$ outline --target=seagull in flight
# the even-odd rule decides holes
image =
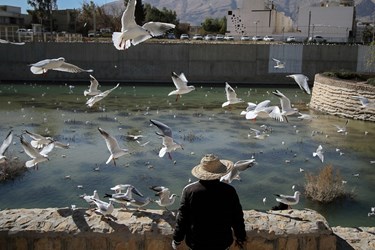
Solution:
[[[156,132],[156,134],[162,137],[163,139],[162,145],[163,145],[159,152],[159,157],[163,157],[167,152],[169,157],[172,161],[172,157],[170,153],[170,152],[174,151],[180,148],[183,149],[182,145],[174,141],[172,135],[172,131],[170,127],[163,123],[156,120],[151,120],[149,121],[160,129],[161,133]]]
[[[7,159],[5,155],[4,155],[8,148],[12,142],[13,138],[13,131],[11,130],[7,135],[2,144],[0,147],[0,163],[4,163],[6,160]]]
[[[114,205],[113,207],[112,201],[109,201],[109,203],[106,202],[96,198],[92,198],[92,199],[95,204],[97,208],[95,211],[95,212],[100,214],[104,216],[111,215],[114,210]]]
[[[86,103],[87,106],[91,108],[94,104],[100,101],[106,97],[119,86],[119,82],[115,87],[98,94],[90,98]]]
[[[170,189],[163,186],[151,186],[150,189],[156,192],[155,196],[159,196],[159,199],[154,201],[159,205],[159,206],[164,207],[167,209],[166,207],[171,205],[174,203],[177,196],[176,194],[171,194]]]
[[[295,205],[299,203],[299,199],[300,193],[299,191],[295,191],[293,196],[286,195],[280,194],[274,194],[276,197],[276,201],[277,201],[284,204],[288,205],[289,209],[291,207],[289,206]]]
[[[237,98],[237,95],[233,88],[226,82],[225,89],[226,93],[227,101],[222,104],[222,107],[225,107],[229,105],[240,103],[244,102],[243,101],[241,98]]]
[[[27,130],[23,130],[25,131],[23,132],[32,138],[32,140],[30,143],[33,147],[37,149],[41,149],[48,145],[48,144],[53,143],[56,148],[62,148],[67,149],[69,148],[69,144],[65,144],[61,142],[55,140],[51,137],[46,137],[36,133],[31,132]]]
[[[26,160],[25,166],[28,168],[34,167],[38,168],[38,164],[45,161],[49,160],[48,155],[48,153],[50,153],[54,147],[54,143],[51,143],[44,147],[43,148],[40,152],[31,145],[31,144],[24,140],[22,136],[20,137],[21,145],[28,156],[32,158],[31,160],[27,161]]]
[[[337,128],[337,132],[340,133],[346,133],[347,129],[347,125],[349,121],[347,118],[345,125],[344,126],[340,126],[335,124],[332,126],[335,126]]]
[[[230,184],[234,179],[241,180],[240,176],[240,172],[244,171],[247,169],[252,167],[256,165],[255,159],[250,159],[248,160],[243,160],[237,161],[234,165],[233,169],[227,174],[221,177],[220,180],[221,181]]]
[[[98,129],[100,133],[103,137],[106,143],[107,147],[110,152],[110,155],[107,161],[106,160],[106,164],[109,164],[109,162],[113,161],[113,162],[116,167],[116,162],[115,160],[124,155],[128,153],[128,150],[126,149],[120,148],[120,147],[116,139],[107,133],[107,132],[100,128],[98,128]]]
[[[265,114],[270,117],[278,121],[282,122],[285,120],[284,119],[278,106],[268,106],[270,102],[270,100],[266,100],[264,101],[263,101],[258,104],[256,104],[249,102],[246,111],[242,111],[240,115],[245,115],[246,119],[251,120],[256,119],[257,115],[261,116],[263,114]]]
[[[271,59],[276,62],[276,66],[275,64],[274,68],[281,69],[285,68],[285,62],[283,62],[277,59],[273,58]]]
[[[324,153],[323,149],[321,145],[319,145],[316,151],[317,152],[313,152],[313,157],[319,156],[318,157],[321,161],[323,164],[324,160],[324,156],[323,152]]]
[[[287,121],[288,121],[286,117],[290,115],[292,115],[298,112],[299,111],[295,108],[292,108],[291,105],[290,99],[284,95],[284,94],[277,90],[271,92],[280,99],[281,109],[281,115],[284,116]]]
[[[65,58],[61,57],[54,59],[48,59],[42,60],[36,63],[30,64],[31,68],[30,69],[33,74],[40,74],[47,73],[48,70],[62,71],[65,72],[74,73],[89,72],[93,72],[93,70],[92,69],[86,70],[79,67],[75,65],[68,63],[65,62]]]
[[[352,98],[357,100],[360,101],[361,105],[360,107],[365,108],[375,108],[375,102],[370,102],[366,97],[362,96],[352,96]]]
[[[94,96],[100,94],[101,92],[102,91],[98,90],[99,83],[98,82],[94,76],[90,75],[90,85],[88,90],[84,90],[84,96],[90,95],[88,96]]]
[[[26,43],[24,42],[12,42],[7,40],[1,39],[0,38],[0,43],[6,44],[19,45],[23,45]]]
[[[176,102],[182,94],[186,94],[196,89],[195,88],[195,87],[191,85],[189,86],[187,85],[188,81],[185,76],[183,72],[179,75],[174,72],[172,72],[172,80],[176,88],[177,89],[173,91],[168,94],[168,96],[172,95],[176,95]]]
[[[293,78],[298,85],[301,89],[302,90],[306,93],[310,95],[311,93],[309,86],[307,81],[309,80],[308,77],[302,74],[291,74],[293,75],[289,75],[285,76],[288,77]]]
[[[136,23],[134,14],[137,0],[130,0],[128,3],[126,8],[122,15],[121,22],[122,25],[121,32],[113,32],[112,36],[112,40],[116,49],[121,50],[127,49],[132,45],[134,46],[147,40],[153,37],[162,35],[168,30],[175,28],[175,25],[170,23],[156,22],[148,22],[141,26]]]

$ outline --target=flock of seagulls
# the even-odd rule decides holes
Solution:
[[[150,189],[154,191],[159,198],[155,200],[145,196],[131,184],[119,184],[110,189],[115,192],[111,194],[106,193],[104,198],[109,198],[109,202],[101,200],[96,189],[92,195],[82,195],[83,199],[91,206],[95,206],[95,212],[107,216],[112,215],[114,208],[113,203],[117,203],[126,208],[133,207],[139,209],[153,202],[165,208],[174,204],[177,195],[172,193],[166,186],[151,186]],[[119,50],[126,50],[143,42],[152,37],[159,36],[171,29],[176,28],[174,24],[158,22],[149,22],[141,26],[136,24],[134,15],[136,0],[130,0],[121,18],[121,32],[114,32],[112,38],[114,47]],[[246,110],[240,113],[248,120],[254,120],[258,117],[262,117],[274,119],[280,122],[288,121],[287,116],[298,114],[300,119],[312,120],[310,115],[300,113],[297,108],[293,107],[288,97],[277,89],[271,93],[280,99],[280,106],[271,104],[271,100],[265,100],[258,103],[248,102]],[[56,147],[66,149],[70,146],[57,141],[50,137],[46,137],[26,130],[20,137],[21,145],[24,151],[31,159],[25,162],[25,167],[38,169],[38,164],[49,160],[48,154]],[[32,74],[44,74],[51,70],[73,73],[92,73],[93,69],[83,69],[75,65],[66,62],[65,58],[60,57],[53,59],[45,59],[29,65]],[[162,122],[151,118],[150,122],[160,130],[156,134],[162,138],[162,146],[158,154],[159,158],[166,155],[172,160],[171,152],[184,147],[174,140],[171,127]],[[105,164],[112,162],[116,167],[116,160],[129,153],[127,149],[121,148],[117,140],[102,128],[98,127],[98,131],[103,138],[110,154]],[[119,83],[113,88],[103,91],[99,90],[100,85],[93,75],[90,75],[90,87],[82,94],[89,97],[86,103],[87,107],[91,108],[119,87]],[[188,81],[184,73],[178,74],[173,71],[171,76],[176,89],[170,92],[167,96],[176,95],[176,103],[182,95],[187,94],[195,90],[194,86],[188,85]],[[236,161],[232,171],[220,179],[228,184],[235,180],[241,180],[240,173],[256,165],[255,159]],[[237,96],[236,92],[226,81],[225,86],[226,100],[222,105],[222,109],[245,102]],[[296,190],[293,195],[276,194],[276,201],[289,206],[298,204],[301,192]],[[286,75],[293,79],[306,94],[310,95],[311,93],[308,83],[309,78],[302,74]],[[0,164],[8,162],[5,154],[13,139],[13,132],[9,131],[0,148]],[[362,96],[352,96],[353,99],[358,100],[363,108],[375,108],[375,103]],[[250,128],[251,132],[255,134],[254,138],[263,140],[269,135],[256,129]],[[323,164],[324,160],[323,147],[319,145],[312,157],[318,157]],[[281,69],[285,68],[285,62],[272,58],[276,64],[274,68]],[[334,125],[339,133],[345,133],[348,120],[344,126]],[[141,135],[127,135],[130,139],[138,141]],[[31,139],[30,143],[25,140],[24,135],[28,135]],[[268,199],[264,197],[263,201],[264,205]],[[7,42],[0,39],[0,43]],[[23,44],[12,43],[18,46]],[[300,172],[305,171],[300,167]]]

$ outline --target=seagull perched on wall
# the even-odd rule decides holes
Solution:
[[[48,70],[62,71],[65,72],[74,73],[89,72],[93,72],[93,70],[92,69],[86,70],[79,67],[75,65],[68,63],[65,62],[65,58],[61,57],[60,57],[56,59],[48,59],[42,60],[36,63],[30,64],[31,68],[30,69],[33,74],[40,74],[47,73]]]
[[[300,193],[299,191],[295,191],[294,195],[292,196],[280,194],[274,194],[276,197],[276,201],[277,201],[284,204],[288,205],[289,209],[291,207],[289,206],[295,205],[299,203],[299,199]]]
[[[110,155],[107,161],[106,160],[106,164],[109,164],[110,161],[114,161],[113,162],[116,167],[116,163],[115,160],[124,155],[128,153],[128,150],[126,149],[120,148],[120,147],[116,139],[107,133],[107,132],[100,128],[98,128],[98,129],[100,133],[103,137],[106,143],[107,147],[110,152]]]
[[[122,25],[121,32],[113,32],[112,39],[115,47],[119,50],[123,50],[127,49],[132,45],[134,46],[151,38],[156,36],[160,36],[164,34],[168,30],[175,28],[175,25],[170,23],[156,22],[146,22],[143,26],[139,26],[135,21],[134,11],[135,13],[136,0],[130,0],[128,3],[126,8],[122,15],[121,22]]]
[[[7,135],[2,144],[0,147],[0,163],[2,163],[6,161],[6,156],[4,155],[7,150],[12,142],[13,136],[13,131],[10,131]]]
[[[293,75],[289,75],[285,76],[288,77],[293,78],[300,88],[306,93],[310,95],[311,93],[309,86],[307,81],[309,80],[308,77],[302,74],[291,74]]]
[[[94,76],[90,75],[90,85],[88,90],[84,90],[84,96],[90,95],[88,96],[94,96],[100,94],[101,92],[102,91],[98,90],[99,83],[98,82]]]
[[[180,148],[183,149],[182,145],[178,143],[177,143],[173,140],[172,131],[170,127],[163,123],[156,120],[151,120],[149,121],[160,129],[161,133],[156,132],[156,134],[162,137],[163,139],[162,145],[163,145],[159,152],[159,157],[163,157],[167,152],[169,157],[172,161],[172,157],[170,153],[170,152],[174,151]]]
[[[187,85],[188,81],[185,76],[183,72],[179,75],[174,72],[172,72],[172,80],[176,88],[177,89],[173,91],[168,94],[168,96],[172,95],[176,95],[176,102],[182,94],[185,94],[195,90],[195,87],[191,85],[189,86]]]
[[[227,101],[222,104],[222,107],[225,107],[229,105],[240,103],[244,102],[243,101],[241,98],[237,98],[237,95],[233,88],[226,82],[225,89],[226,93]]]

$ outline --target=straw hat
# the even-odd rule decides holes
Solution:
[[[212,154],[206,154],[201,160],[200,164],[196,166],[192,169],[192,174],[199,179],[204,180],[213,180],[218,179],[223,176],[230,172],[233,169],[234,163],[228,160],[220,160],[216,155]]]

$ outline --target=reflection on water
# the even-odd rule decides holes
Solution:
[[[311,155],[319,145],[323,146],[326,164],[331,164],[338,169],[347,182],[347,190],[356,192],[354,200],[336,202],[325,206],[306,200],[303,196],[301,201],[295,208],[312,208],[323,214],[331,225],[354,226],[374,226],[374,218],[368,218],[367,214],[374,205],[375,195],[373,191],[375,178],[374,164],[369,163],[375,159],[374,153],[375,123],[349,120],[347,135],[337,133],[333,124],[344,125],[346,120],[317,113],[308,109],[309,97],[297,88],[279,88],[301,112],[316,116],[312,121],[299,120],[295,117],[289,117],[289,123],[280,123],[273,120],[261,118],[251,122],[238,114],[246,108],[246,102],[226,110],[220,107],[225,100],[224,85],[219,87],[196,87],[196,91],[186,94],[176,102],[174,96],[167,97],[174,85],[161,87],[141,86],[121,86],[94,108],[90,109],[85,106],[86,98],[82,95],[86,86],[50,85],[1,85],[0,114],[2,121],[0,127],[0,138],[4,139],[10,128],[19,136],[24,129],[51,137],[71,145],[70,149],[55,149],[50,154],[50,160],[39,165],[39,170],[31,170],[19,179],[1,184],[0,208],[66,207],[72,204],[88,207],[79,195],[97,190],[101,198],[116,184],[131,183],[146,195],[154,196],[148,186],[157,185],[166,186],[179,195],[190,179],[195,180],[190,172],[205,153],[214,153],[225,159],[235,161],[255,157],[258,165],[240,174],[242,181],[231,182],[238,191],[244,209],[267,210],[276,204],[273,193],[293,194],[291,188],[294,184],[297,190],[303,190],[305,172],[316,172],[324,165]],[[150,124],[149,119],[155,119],[167,124],[173,129],[175,139],[183,144],[184,149],[172,153],[173,160],[157,157],[161,146],[161,139],[154,133],[158,129]],[[104,164],[110,155],[105,144],[96,127],[102,128],[117,138],[121,146],[129,149],[130,154],[117,160],[117,166]],[[247,102],[258,102],[269,99],[273,105],[279,104],[278,99],[270,93],[274,89],[239,87],[236,94]],[[257,140],[250,136],[250,128],[260,129],[261,124],[272,126],[272,133],[265,140]],[[19,157],[23,161],[28,160],[28,156],[22,152],[18,137],[14,137],[14,143],[6,154]],[[140,142],[126,140],[126,134],[143,134]],[[101,86],[102,91],[113,86]],[[159,208],[154,203],[149,208]],[[267,196],[266,205],[261,201]],[[179,207],[177,202],[170,209]],[[92,171],[99,166],[100,171]],[[72,179],[64,179],[69,174]],[[306,171],[300,173],[300,167]],[[77,185],[84,185],[80,190]],[[146,146],[140,145],[149,141]]]

